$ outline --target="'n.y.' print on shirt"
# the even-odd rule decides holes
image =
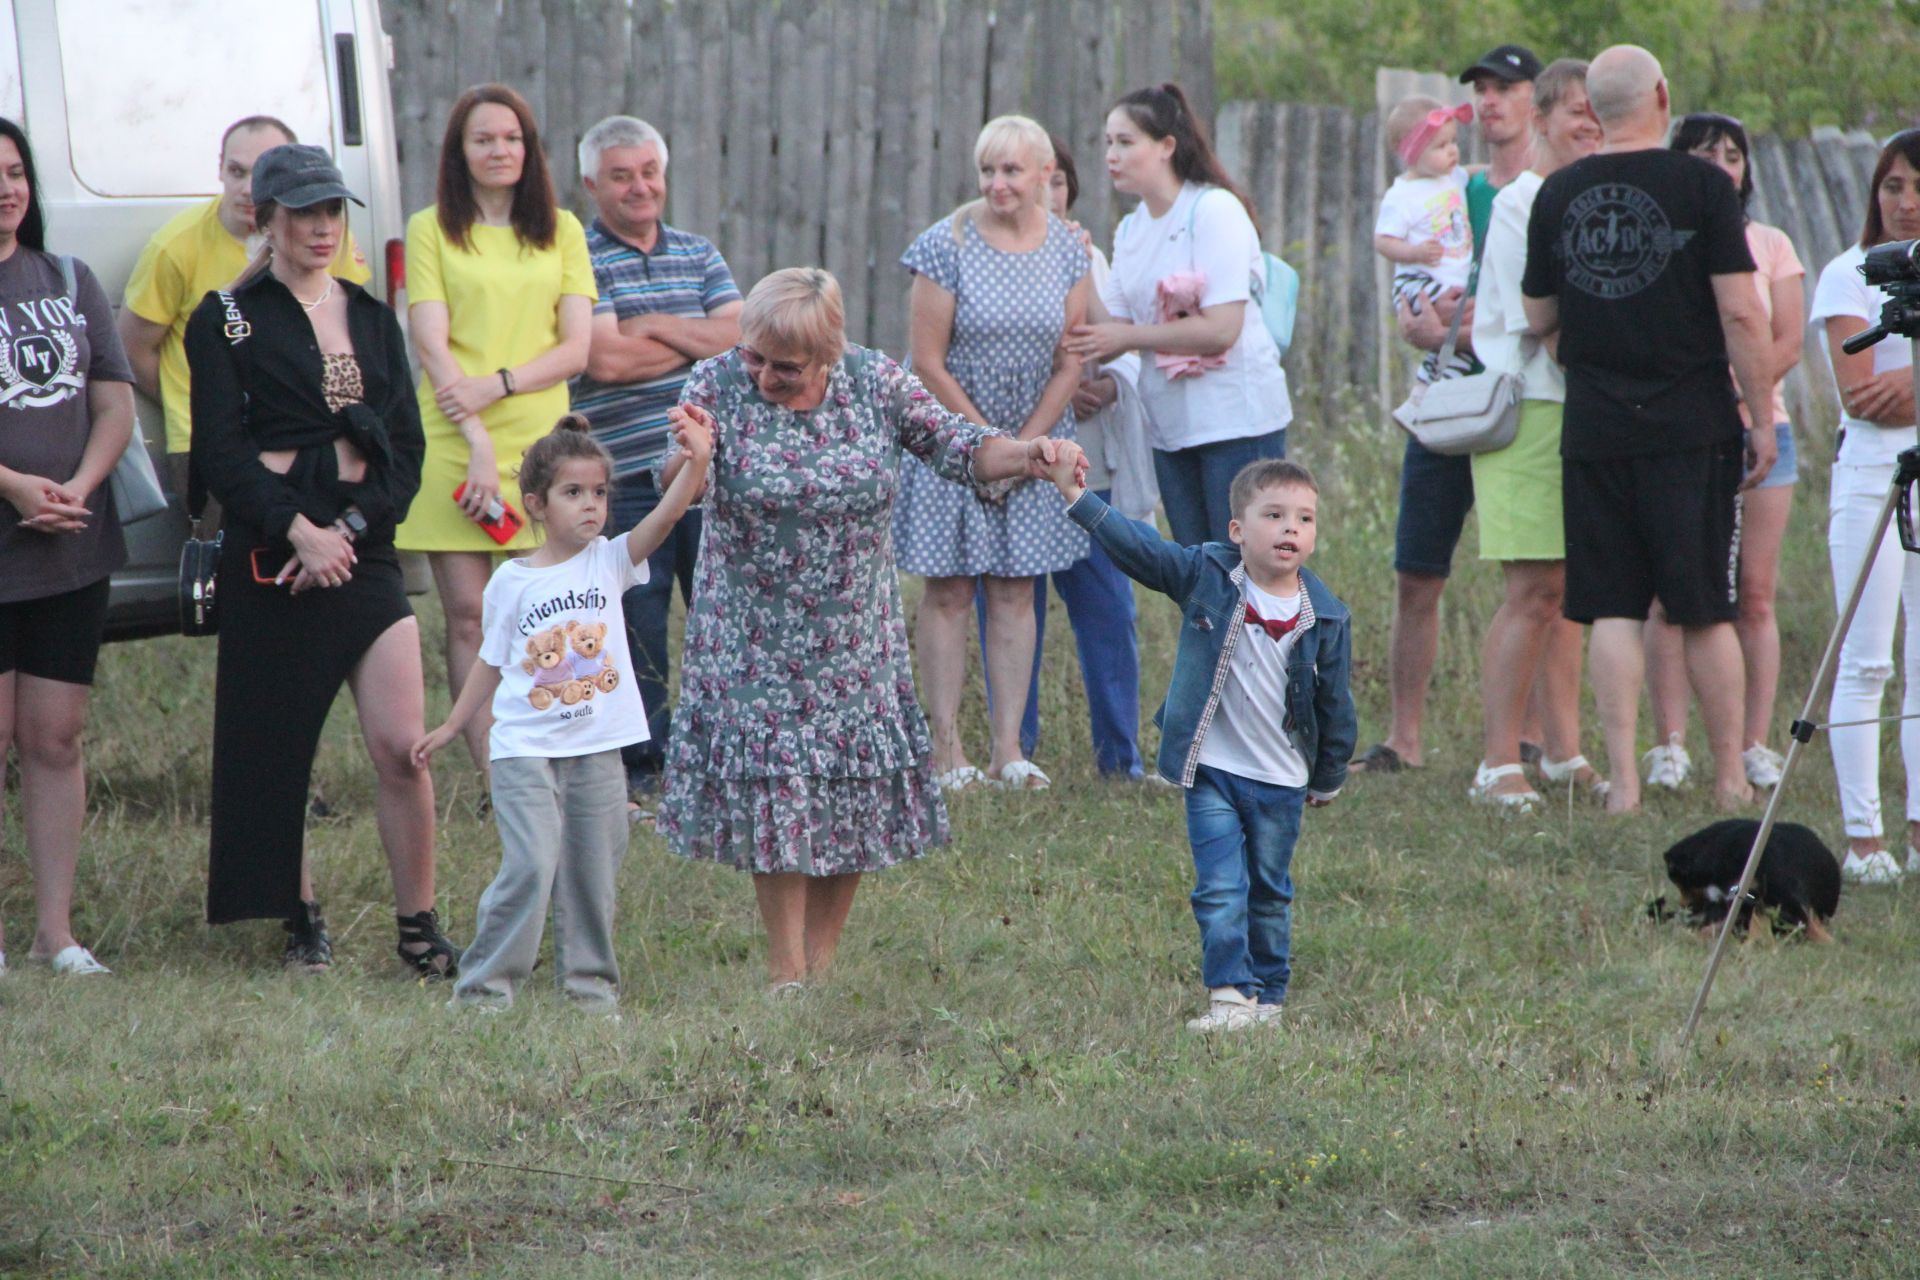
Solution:
[[[78,395],[85,385],[79,366],[79,348],[70,330],[86,324],[70,300],[61,296],[15,301],[10,308],[0,310],[0,403],[15,408],[39,408],[54,405]]]

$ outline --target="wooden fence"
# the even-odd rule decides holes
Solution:
[[[1114,215],[1101,159],[1104,114],[1113,99],[1135,85],[1179,78],[1208,112],[1213,98],[1211,4],[1206,0],[399,0],[387,8],[394,49],[393,90],[407,209],[432,204],[435,163],[449,105],[466,86],[497,79],[526,94],[538,118],[561,199],[585,215],[591,208],[578,179],[575,151],[584,130],[610,113],[636,114],[657,126],[669,141],[669,221],[716,240],[743,289],[776,266],[820,263],[838,275],[845,292],[851,338],[903,351],[907,277],[896,261],[915,235],[953,206],[976,195],[972,142],[985,119],[1018,110],[1067,138],[1086,180],[1076,213],[1090,228],[1110,228]]]
[[[1218,111],[1217,140],[1226,167],[1246,184],[1261,213],[1264,241],[1302,273],[1303,287],[1294,347],[1286,359],[1297,412],[1307,421],[1342,422],[1358,413],[1375,417],[1404,393],[1413,362],[1411,350],[1398,340],[1387,298],[1388,272],[1372,250],[1372,227],[1381,194],[1392,177],[1380,131],[1381,115],[1342,108],[1233,101]],[[1878,144],[1865,132],[1822,129],[1809,139],[1754,138],[1754,217],[1786,231],[1807,269],[1806,292],[1809,304],[1819,269],[1858,238]],[[1837,419],[1830,369],[1809,330],[1805,358],[1786,383],[1788,405],[1793,422],[1831,433]],[[1382,72],[1383,98],[1420,91],[1448,101],[1462,100],[1464,90],[1446,78]]]

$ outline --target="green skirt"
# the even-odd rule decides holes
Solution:
[[[1478,521],[1481,559],[1494,561],[1557,560],[1565,559],[1561,443],[1563,404],[1554,401],[1523,400],[1515,440],[1502,450],[1471,455],[1473,489]]]

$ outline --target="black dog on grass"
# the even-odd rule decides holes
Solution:
[[[1759,863],[1751,890],[1762,906],[1775,912],[1775,929],[1804,928],[1808,938],[1819,943],[1833,940],[1826,925],[1837,909],[1842,882],[1837,859],[1812,830],[1800,824],[1776,823]],[[1664,855],[1668,874],[1689,909],[1691,921],[1707,928],[1724,921],[1760,824],[1752,819],[1729,819],[1715,823],[1676,842]],[[1743,904],[1736,927],[1744,933],[1750,925],[1754,905],[1751,899]]]

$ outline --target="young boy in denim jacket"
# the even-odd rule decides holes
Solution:
[[[1230,542],[1183,547],[1163,539],[1152,525],[1122,517],[1080,484],[1077,448],[1065,444],[1049,474],[1069,504],[1069,516],[1091,534],[1124,573],[1175,600],[1184,615],[1170,688],[1155,721],[1163,731],[1156,769],[1185,789],[1187,826],[1197,874],[1191,903],[1200,931],[1208,1010],[1186,1024],[1191,1031],[1235,1030],[1278,1019],[1289,981],[1291,861],[1304,807],[1329,805],[1343,785],[1358,727],[1349,688],[1350,618],[1346,606],[1303,566],[1316,543],[1318,489],[1307,468],[1284,460],[1258,460],[1241,469],[1230,488]]]

